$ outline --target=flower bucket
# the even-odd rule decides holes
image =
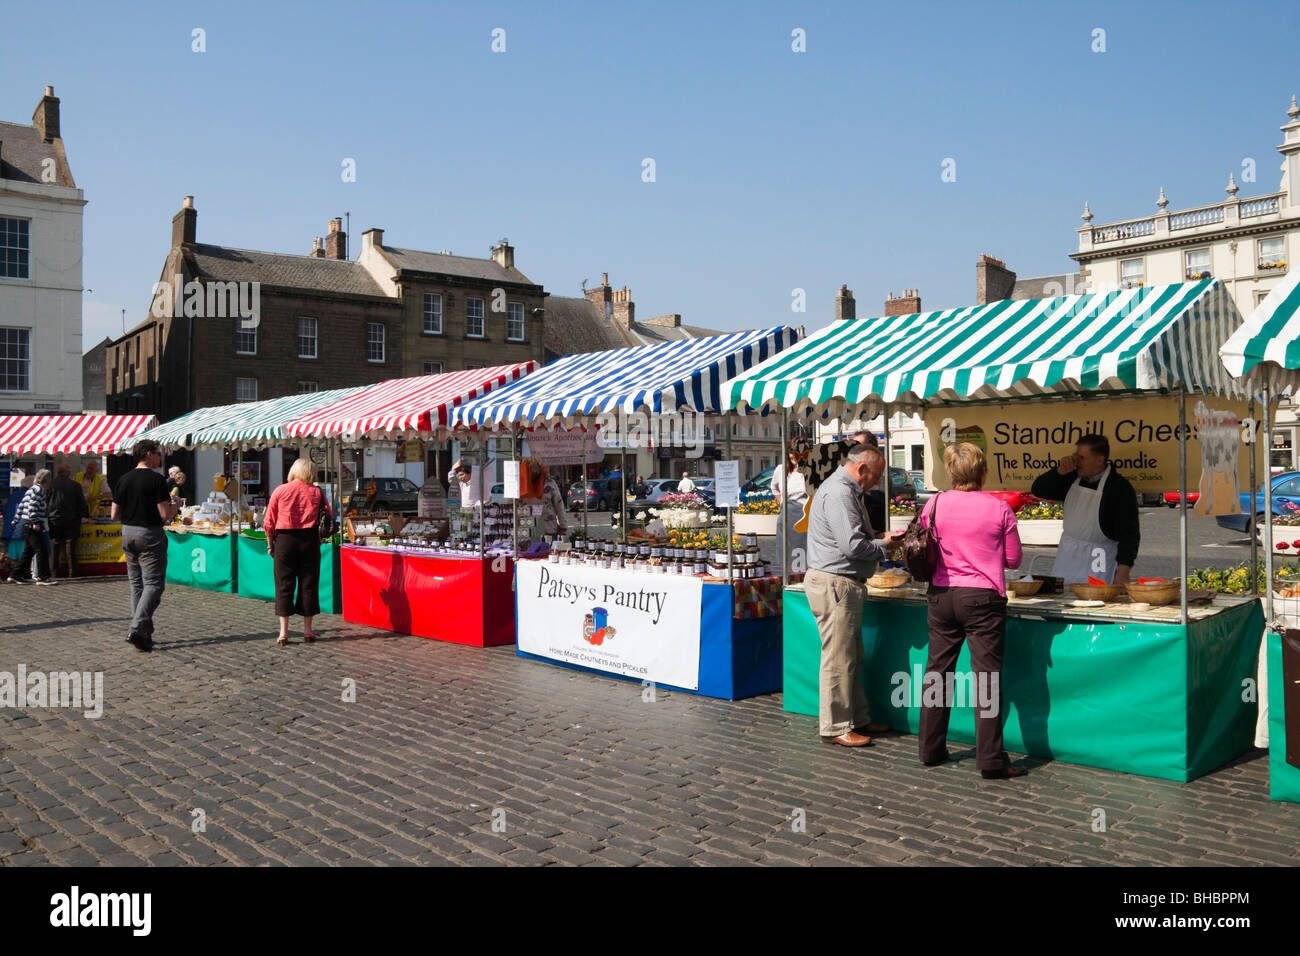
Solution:
[[[733,532],[739,534],[776,535],[780,516],[776,515],[754,514],[735,514],[733,518]]]
[[[1063,530],[1063,519],[1048,519],[1028,520],[1020,519],[1018,523],[1018,532],[1022,545],[1029,546],[1058,546]]]

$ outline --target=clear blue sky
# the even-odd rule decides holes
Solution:
[[[382,226],[389,244],[482,257],[501,236],[511,239],[519,268],[553,294],[577,295],[583,278],[632,287],[639,317],[680,311],[688,323],[727,329],[788,323],[816,328],[829,322],[840,283],[855,290],[860,315],[879,314],[887,292],[918,287],[927,309],[970,304],[979,253],[996,254],[1023,277],[1067,271],[1085,198],[1100,222],[1151,214],[1161,184],[1175,209],[1215,202],[1246,156],[1258,161],[1258,181],[1241,185],[1243,198],[1277,189],[1280,133],[1290,95],[1300,91],[1300,29],[1286,4],[1253,8],[1207,3],[564,3],[283,3],[6,5],[0,25],[0,119],[27,123],[46,83],[56,87],[71,167],[85,194],[86,347],[143,316],[169,244],[171,218],[187,193],[196,196],[199,241],[304,255],[332,217],[351,212],[354,255],[364,228]],[[791,289],[807,289],[807,312],[791,313]],[[341,161],[356,159],[357,182],[341,182]],[[206,53],[191,52],[191,30],[206,30]],[[806,30],[807,53],[791,52],[794,28]],[[657,182],[640,179],[645,156],[657,162]],[[956,183],[940,181],[945,158],[956,160]],[[506,53],[490,51],[496,27],[506,30]],[[1105,29],[1105,53],[1091,51],[1095,28]]]

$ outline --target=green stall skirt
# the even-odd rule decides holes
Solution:
[[[238,592],[241,596],[274,602],[275,588],[272,557],[267,553],[265,533],[261,531],[244,531],[238,537]],[[321,573],[319,585],[319,600],[322,613],[341,614],[341,590],[339,579],[339,550],[335,541],[321,544]]]
[[[1270,794],[1271,800],[1300,802],[1300,769],[1286,761],[1287,744],[1285,721],[1284,678],[1282,655],[1282,635],[1270,632],[1267,636],[1269,713],[1268,717]]]
[[[1251,602],[1185,626],[1143,621],[1032,620],[1009,616],[1000,691],[1006,750],[1031,756],[1180,781],[1192,780],[1251,750],[1257,704],[1243,699],[1246,679],[1253,679],[1263,621],[1259,602]],[[864,608],[862,630],[866,660],[863,678],[872,717],[908,733],[918,732],[923,675],[929,646],[925,605],[868,598]],[[783,709],[795,713],[817,715],[820,637],[803,590],[784,591]],[[948,739],[973,744],[975,706],[953,708]],[[971,673],[969,647],[962,647],[957,672]]]
[[[166,582],[234,594],[236,585],[236,559],[234,538],[230,535],[217,535],[178,532],[168,529],[166,533],[168,544]]]

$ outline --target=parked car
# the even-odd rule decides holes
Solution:
[[[580,479],[570,486],[566,499],[567,507],[572,511],[582,511],[584,507],[584,496],[586,502],[585,507],[590,511],[607,511],[620,507],[617,497],[617,491],[611,491],[608,480],[598,479],[587,482]]]
[[[1164,504],[1171,508],[1177,508],[1180,503],[1180,492],[1165,492],[1162,497]],[[1188,492],[1186,497],[1189,507],[1195,505],[1199,499],[1199,492]]]
[[[680,479],[647,479],[645,483],[649,493],[643,498],[629,499],[640,505],[645,504],[656,505],[665,494],[677,494],[677,486]]]
[[[1247,533],[1252,526],[1263,522],[1265,507],[1264,483],[1254,495],[1245,492],[1240,495],[1242,513],[1233,515],[1216,515],[1216,522],[1221,527],[1241,533]],[[1272,481],[1273,511],[1286,510],[1286,506],[1293,504],[1300,508],[1300,472],[1292,471],[1274,475]]]
[[[504,483],[495,483],[490,487],[489,503],[494,504],[506,504],[507,500],[504,494]]]
[[[776,467],[772,466],[752,477],[740,487],[740,500],[743,505],[751,500],[765,500],[773,497],[770,490],[771,481]]]
[[[359,479],[357,491],[344,497],[343,514],[352,508],[378,513],[394,513],[406,515],[414,515],[418,513],[418,496],[419,488],[406,478],[386,477]],[[367,506],[366,486],[373,483],[376,487],[376,494],[371,504]]]
[[[918,508],[923,508],[934,495],[939,493],[934,490],[925,488],[923,476],[921,472],[912,471],[908,473],[911,478],[914,487]]]

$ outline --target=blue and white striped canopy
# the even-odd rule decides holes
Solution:
[[[508,424],[573,426],[588,417],[615,411],[660,413],[674,411],[718,412],[721,408],[721,383],[770,358],[798,341],[799,332],[784,326],[639,347],[567,356],[531,375],[464,404],[455,410],[454,424],[475,426]]]

